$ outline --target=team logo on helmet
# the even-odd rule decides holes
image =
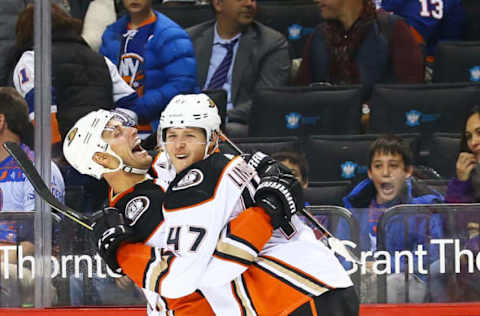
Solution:
[[[208,99],[210,109],[211,108],[215,108],[216,106],[215,102],[209,97],[207,97]]]
[[[67,136],[68,144],[69,146],[75,137],[77,133],[78,129],[79,128],[75,128],[73,129],[69,132]]]
[[[131,221],[130,226],[134,225],[136,222],[141,216],[148,208],[150,204],[150,201],[148,197],[144,196],[134,197],[131,201],[130,200],[126,206],[125,211],[125,217]]]
[[[198,169],[191,169],[172,189],[172,191],[175,191],[188,188],[199,184],[202,182],[204,177],[202,172]]]

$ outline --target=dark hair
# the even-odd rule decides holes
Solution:
[[[16,25],[16,45],[18,50],[27,50],[33,48],[34,22],[34,5],[29,3],[26,8],[19,13]],[[63,9],[59,5],[52,3],[51,8],[51,12],[52,34],[53,34],[58,30],[62,30],[71,29],[80,35],[82,31],[82,21],[72,17]]]
[[[466,133],[466,126],[468,121],[473,115],[478,114],[480,117],[480,106],[478,105],[477,105],[473,107],[472,108],[466,117],[463,125],[462,132],[460,136],[460,145],[459,152],[467,152],[471,153],[471,151],[467,144]]]
[[[406,168],[413,165],[413,156],[410,148],[407,142],[406,142],[400,137],[396,135],[391,134],[387,134],[379,137],[372,143],[369,150],[368,165],[370,170],[374,155],[378,153],[383,154],[392,154],[390,155],[401,154],[405,167]]]
[[[4,114],[9,130],[14,133],[20,136],[21,140],[25,137],[27,132],[31,131],[32,125],[28,118],[28,106],[25,100],[14,88],[10,87],[0,87],[0,114]]]
[[[308,162],[303,154],[301,154],[297,152],[278,152],[271,155],[271,157],[277,161],[288,161],[298,166],[300,170],[301,174],[302,181],[306,183],[308,180],[309,167]]]

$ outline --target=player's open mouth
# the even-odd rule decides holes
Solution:
[[[144,151],[144,149],[140,146],[142,145],[137,145],[132,149],[132,153],[135,153]]]
[[[141,146],[141,140],[138,138],[137,137],[136,144],[131,151],[133,155],[134,154],[142,154],[146,153],[145,149]]]
[[[178,159],[183,159],[187,158],[187,155],[185,154],[178,154],[180,155],[176,155],[174,156]]]

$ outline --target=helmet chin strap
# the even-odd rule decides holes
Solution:
[[[107,149],[105,152],[115,157],[119,162],[119,164],[117,168],[113,169],[108,169],[107,173],[110,173],[115,172],[120,170],[124,171],[128,173],[138,174],[142,175],[147,173],[149,169],[141,169],[132,167],[125,164],[124,163],[122,158],[112,150],[110,146],[109,145]]]
[[[136,168],[126,165],[122,164],[122,168],[121,169],[126,172],[136,174],[146,174],[148,171],[148,169],[142,169]]]
[[[209,156],[215,152],[218,147],[218,137],[215,142],[215,146],[212,148],[211,153],[209,153],[209,149],[211,144],[212,144],[212,140],[215,138],[214,133],[218,133],[216,131],[214,132],[212,132],[210,139],[211,140],[207,140],[206,145],[205,151],[203,159],[205,159]]]

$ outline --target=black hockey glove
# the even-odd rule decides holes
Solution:
[[[259,151],[258,151],[253,154],[246,154],[242,155],[243,159],[251,166],[256,170],[257,174],[261,177],[263,177],[270,168],[275,165],[280,164],[277,162],[268,155],[263,153]]]
[[[291,236],[295,232],[294,228],[290,222],[292,215],[302,209],[304,204],[303,188],[294,175],[286,167],[279,163],[275,163],[276,167],[272,168],[261,180],[254,197],[257,204],[266,210],[271,218],[272,225],[274,229],[281,228],[287,236]],[[282,171],[286,168],[286,172]]]
[[[123,274],[122,270],[117,261],[116,256],[118,248],[125,242],[135,242],[134,230],[125,223],[125,219],[122,213],[117,209],[112,207],[108,207],[97,212],[92,215],[92,222],[93,232],[92,236],[93,242],[97,247],[98,253],[110,269],[116,273]]]

